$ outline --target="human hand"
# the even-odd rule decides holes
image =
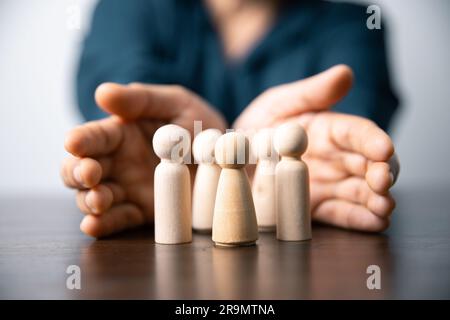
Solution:
[[[390,216],[395,206],[395,202],[389,191],[398,173],[398,161],[394,155],[394,147],[391,138],[373,122],[361,117],[327,111],[332,106],[345,96],[351,87],[353,78],[351,70],[346,66],[340,65],[307,79],[269,89],[254,100],[235,122],[234,128],[248,130],[255,130],[265,127],[275,126],[286,121],[299,121],[308,133],[309,144],[303,159],[308,165],[310,174],[311,210],[313,219],[341,227],[358,230],[378,232],[386,229],[389,225]]]
[[[151,144],[153,134],[161,126],[167,123],[173,123],[190,130],[192,134],[194,120],[202,121],[203,128],[216,128],[224,130],[226,125],[222,117],[197,95],[179,86],[132,84],[125,86],[106,82],[98,87],[95,95],[98,106],[112,115],[106,119],[89,122],[73,129],[66,135],[65,148],[72,155],[64,160],[61,171],[61,175],[66,185],[77,190],[76,202],[79,208],[85,215],[79,228],[85,233],[94,237],[102,237],[153,221],[153,186],[154,170],[160,159],[154,154]]]

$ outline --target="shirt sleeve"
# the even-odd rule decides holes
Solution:
[[[386,54],[385,35],[385,23],[381,24],[381,29],[369,29],[366,25],[366,21],[369,16],[364,7],[341,4],[341,11],[336,15],[339,19],[331,19],[330,31],[321,43],[321,56],[319,60],[319,69],[324,70],[336,64],[347,64],[354,70],[354,85],[349,94],[335,106],[334,110],[341,112],[362,116],[372,120],[385,130],[387,130],[394,114],[398,107],[399,102],[392,87]]]
[[[121,0],[101,0],[94,11],[90,30],[85,38],[79,63],[76,81],[76,90],[78,106],[85,120],[94,120],[107,116],[104,112],[97,107],[94,98],[95,90],[100,83],[109,81],[121,83],[140,82],[165,83],[168,79],[163,67],[165,63],[164,47],[158,43],[158,25],[155,21],[155,6],[158,2],[142,0],[125,1]]]

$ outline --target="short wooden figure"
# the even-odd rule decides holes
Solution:
[[[194,183],[192,205],[193,225],[193,229],[198,232],[210,233],[212,229],[213,218],[217,187],[221,170],[221,168],[215,163],[214,150],[216,142],[222,134],[220,130],[216,129],[208,129],[201,132],[195,137],[192,148],[194,158],[198,164],[196,175]]]
[[[252,151],[258,160],[253,181],[252,190],[253,198],[256,212],[258,227],[260,231],[275,231],[276,221],[276,210],[275,187],[275,169],[279,159],[278,155],[274,149],[273,138],[274,130],[271,128],[266,128],[259,131],[252,139]]]
[[[237,132],[229,132],[219,138],[216,143],[215,150],[215,155],[216,161],[222,168],[217,189],[213,221],[212,238],[216,245],[221,246],[237,246],[254,245],[258,237],[258,230],[254,204],[252,197],[251,189],[245,167],[249,160],[249,142],[247,138],[244,134]]]

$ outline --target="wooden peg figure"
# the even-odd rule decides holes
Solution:
[[[221,246],[237,246],[254,245],[258,237],[258,230],[254,204],[252,197],[251,189],[245,167],[249,160],[249,142],[246,136],[241,133],[235,132],[229,132],[219,138],[216,143],[215,150],[215,156],[217,164],[222,168],[217,189],[213,221],[212,238],[216,245]]]
[[[260,231],[275,231],[276,221],[276,209],[275,186],[275,169],[279,158],[274,148],[273,139],[273,128],[266,128],[259,131],[252,139],[252,151],[258,160],[252,186],[252,191],[255,207],[258,226]]]
[[[162,244],[175,244],[191,242],[192,238],[191,194],[190,175],[188,168],[183,162],[184,157],[189,153],[191,141],[190,135],[187,130],[176,125],[170,124],[159,128],[155,133],[153,137],[153,147],[156,154],[161,160],[160,164],[156,167],[154,177],[154,214],[155,242]]]
[[[196,136],[193,143],[192,150],[194,158],[198,164],[196,175],[194,183],[192,203],[192,222],[194,230],[200,232],[206,232],[210,233],[212,229],[213,217],[217,187],[221,169],[216,163],[214,155],[214,150],[216,142],[222,134],[220,130],[216,129],[207,129]]]
[[[307,148],[307,135],[303,128],[297,123],[293,122],[289,122],[278,127],[275,133],[274,140],[275,149],[281,157],[281,161],[276,166],[277,229],[277,239],[288,241],[299,241],[311,239],[311,224],[309,186],[309,177],[307,165],[300,158]]]

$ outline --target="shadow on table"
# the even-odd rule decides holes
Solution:
[[[314,240],[304,242],[286,242],[276,241],[274,233],[261,233],[257,245],[252,247],[232,248],[217,248],[212,244],[210,235],[194,234],[194,240],[192,244],[172,245],[154,244],[151,231],[144,229],[126,233],[109,239],[94,241],[81,249],[81,268],[83,272],[83,290],[77,294],[76,298],[103,298],[128,299],[132,298],[169,299],[304,299],[389,298],[389,277],[392,267],[387,236],[375,235],[345,231],[328,227],[318,226],[314,229]],[[381,290],[369,290],[365,284],[369,276],[366,272],[368,265],[377,265],[382,269]]]

